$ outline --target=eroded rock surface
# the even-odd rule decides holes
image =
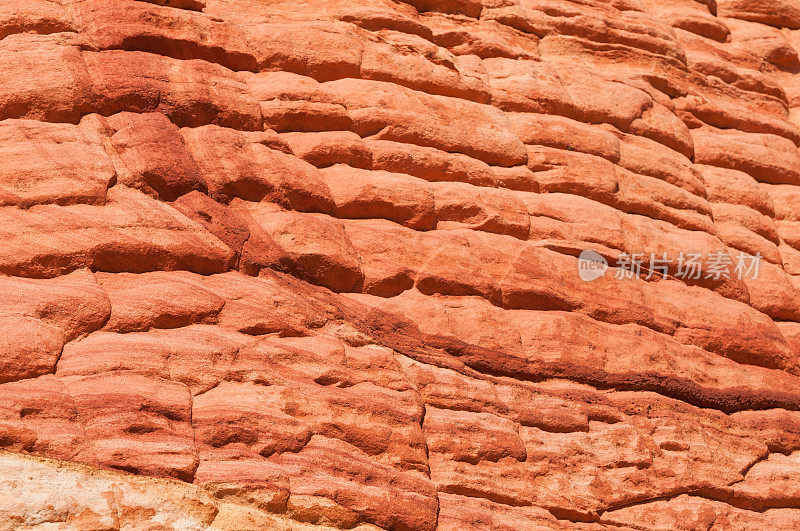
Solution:
[[[10,0],[0,11],[0,529],[387,529],[415,531],[509,529],[798,529],[800,521],[800,7],[796,0],[292,0]],[[620,276],[622,253],[642,255],[646,270],[658,257],[692,253],[761,257],[758,277],[688,277],[670,264],[662,275]],[[607,275],[588,283],[577,274],[582,250],[593,250],[610,263]]]

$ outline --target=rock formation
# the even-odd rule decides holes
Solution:
[[[800,0],[4,0],[0,16],[0,529],[391,529],[395,530],[674,529],[799,529],[800,512]],[[721,256],[750,258],[758,274],[712,273]],[[698,275],[690,276],[671,260],[658,276],[656,258],[700,255]],[[589,281],[579,275],[585,250],[607,263],[606,274]],[[625,257],[640,257],[641,272],[626,267]]]

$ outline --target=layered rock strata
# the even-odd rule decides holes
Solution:
[[[115,0],[6,0],[0,8],[0,497],[1,529],[393,529],[398,530],[571,529],[798,529],[800,516],[800,3],[795,0]],[[620,256],[641,255],[645,272],[657,257],[691,252],[709,256],[760,258],[758,275],[684,275],[671,264],[662,275],[624,275]],[[579,255],[588,249],[607,260],[609,271],[590,283],[579,276]]]

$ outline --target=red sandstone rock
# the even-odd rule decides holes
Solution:
[[[213,126],[182,130],[189,152],[198,165],[199,169],[205,180],[209,195],[215,200],[226,203],[236,198],[252,201],[267,201],[302,211],[329,212],[332,204],[329,193],[316,168],[286,152],[290,150],[272,131],[248,133]]]
[[[800,9],[792,2],[781,0],[773,3],[760,0],[745,2],[741,0],[717,0],[718,14],[722,16],[757,22],[773,26],[800,29]]]
[[[536,507],[516,507],[470,496],[461,496],[453,494],[440,494],[439,530],[458,530],[496,528],[520,528],[561,529],[560,525],[555,517],[551,513],[544,509]]]
[[[601,518],[601,522],[616,526],[635,525],[650,528],[667,528],[690,529],[697,526],[713,525],[717,523],[729,526],[745,526],[754,524],[774,529],[791,529],[797,525],[798,511],[791,509],[774,509],[762,513],[743,510],[723,503],[683,494],[671,500],[647,503],[610,512]]]
[[[92,118],[86,118],[79,126],[64,124],[51,124],[33,120],[5,120],[0,123],[0,155],[5,163],[0,172],[0,201],[4,205],[13,205],[25,208],[38,204],[105,204],[107,188],[113,184],[117,176],[111,158],[104,148],[104,140],[99,131],[92,127]]]
[[[370,169],[373,163],[370,148],[357,134],[347,131],[333,131],[329,132],[285,133],[281,135],[281,139],[285,140],[295,155],[318,167],[326,167],[338,164],[346,164],[357,168]]]
[[[0,271],[6,274],[37,277],[51,277],[85,267],[91,267],[97,270],[142,272],[163,269],[186,269],[209,273],[226,271],[233,259],[233,251],[216,238],[175,210],[122,185],[109,192],[109,203],[103,206],[77,205],[67,207],[47,206],[20,212],[8,206],[0,210],[4,243],[0,245]]]
[[[359,257],[338,221],[325,216],[318,216],[290,211],[280,211],[257,204],[242,204],[237,205],[241,212],[252,219],[252,223],[266,232],[279,246],[288,255],[292,272],[304,279],[340,292],[358,291],[363,279]],[[301,238],[297,237],[298,231],[305,235]]]
[[[255,50],[259,66],[262,70],[281,70],[313,78],[321,82],[358,75],[365,45],[354,25],[328,20],[293,20],[282,17],[276,20],[271,20],[262,14],[258,19],[245,22],[250,25],[248,38]]]
[[[112,308],[111,317],[103,329],[120,332],[145,331],[151,328],[178,328],[210,319],[221,311],[225,301],[202,288],[202,282],[189,274],[171,274],[156,272],[150,274],[136,275],[119,275],[97,274],[98,280],[111,301]]]
[[[697,143],[696,161],[706,165],[742,171],[750,175],[759,182],[774,184],[797,184],[800,180],[796,167],[797,163],[797,147],[788,140],[770,134],[757,134],[717,130],[707,128],[692,131]]]
[[[494,172],[502,171],[502,168],[493,167],[475,158],[455,153],[446,152],[439,149],[385,140],[377,140],[367,139],[365,143],[372,156],[372,169],[409,174],[430,181],[447,181],[464,182],[481,186],[495,187],[498,179]]]
[[[3,382],[22,380],[52,373],[59,358],[64,344],[64,334],[59,328],[40,320],[31,317],[9,316],[2,316],[0,321],[6,331],[0,349],[2,356],[0,363],[0,370]]]
[[[226,245],[240,255],[244,252],[246,244],[252,243],[254,239],[245,220],[228,206],[224,205],[197,191],[193,191],[178,198],[172,205],[185,216],[207,228],[209,232],[218,238]]]
[[[278,0],[267,2],[244,0],[10,0],[0,10],[0,528],[360,529],[793,529],[799,527],[800,385],[800,111],[800,10],[793,0],[410,0]],[[706,273],[716,253],[761,257],[758,277],[685,278],[674,261],[663,275],[646,275],[661,256],[696,252]],[[609,262],[605,275],[589,282],[579,276],[579,255],[589,248]],[[640,254],[645,274],[623,278],[621,253]]]
[[[354,130],[362,136],[376,135],[376,139],[402,142],[462,153],[479,159],[490,164],[508,166],[525,163],[526,158],[523,145],[511,132],[506,118],[495,108],[452,98],[431,95],[381,82],[346,79],[324,84],[328,88],[341,96],[353,120]],[[443,118],[450,114],[458,120],[451,124]]]
[[[100,329],[110,317],[110,306],[108,294],[100,287],[91,272],[85,268],[56,278],[47,280],[0,276],[3,295],[0,311],[1,315],[30,317],[50,323],[60,328],[67,340],[73,340]]]
[[[234,25],[189,11],[180,11],[175,7],[203,8],[193,0],[184,1],[184,6],[174,5],[170,2],[154,2],[148,3],[131,0],[123,0],[113,5],[98,0],[83,0],[73,3],[72,13],[79,31],[93,49],[102,50],[124,50],[149,52],[181,59],[198,59],[221,64],[233,70],[256,70],[256,58],[249,52],[243,33]],[[168,7],[162,7],[153,4],[161,4]]]
[[[179,129],[162,114],[158,113],[147,114],[121,113],[108,118],[109,133],[111,142],[121,163],[118,172],[118,182],[137,189],[166,201],[170,201],[193,190],[208,190],[196,164],[189,154],[180,133]]]
[[[538,38],[534,35],[519,31],[491,20],[485,20],[473,22],[451,16],[429,13],[425,13],[425,22],[431,29],[433,42],[446,48],[457,55],[475,55],[484,59],[495,57],[522,58],[538,58]]]
[[[0,52],[6,58],[0,67],[0,119],[24,118],[48,121],[77,123],[89,109],[91,80],[82,55],[69,34],[39,35],[16,32],[4,38],[0,44]],[[36,69],[29,68],[31,64],[39,65]]]
[[[430,230],[435,228],[437,219],[435,197],[427,182],[405,175],[379,171],[366,171],[343,165],[337,165],[322,171],[325,181],[330,189],[336,205],[332,213],[338,218],[368,218],[387,219],[416,230]]]
[[[262,120],[257,101],[247,90],[245,83],[239,80],[232,71],[219,65],[198,59],[180,60],[146,52],[109,50],[98,52],[86,52],[82,55],[92,88],[92,109],[105,115],[121,112],[161,112],[169,117],[178,127],[194,127],[211,124],[248,130],[260,130]]]
[[[142,474],[190,480],[197,466],[197,457],[193,454],[194,436],[190,423],[191,409],[191,394],[186,386],[173,382],[132,373],[110,371],[96,376],[63,378],[66,390],[72,396],[87,438],[87,445],[77,457],[91,463]]]
[[[260,103],[264,125],[278,131],[311,131],[344,130],[351,128],[352,121],[344,105],[344,101],[312,78],[286,72],[261,72],[257,74],[242,73],[241,78],[247,81],[247,86]]]
[[[9,0],[0,9],[0,36],[4,37],[18,33],[33,33],[46,34],[71,31],[75,31],[66,9],[57,3],[46,0]]]
[[[436,183],[432,188],[435,200],[437,229],[467,228],[511,236],[524,240],[528,238],[530,222],[527,209],[514,193],[504,190],[494,190],[462,183]]]

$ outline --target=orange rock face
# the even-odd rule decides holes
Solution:
[[[800,516],[800,1],[788,0],[6,0],[0,7],[0,529],[386,529],[412,531],[512,529],[799,529]]]

